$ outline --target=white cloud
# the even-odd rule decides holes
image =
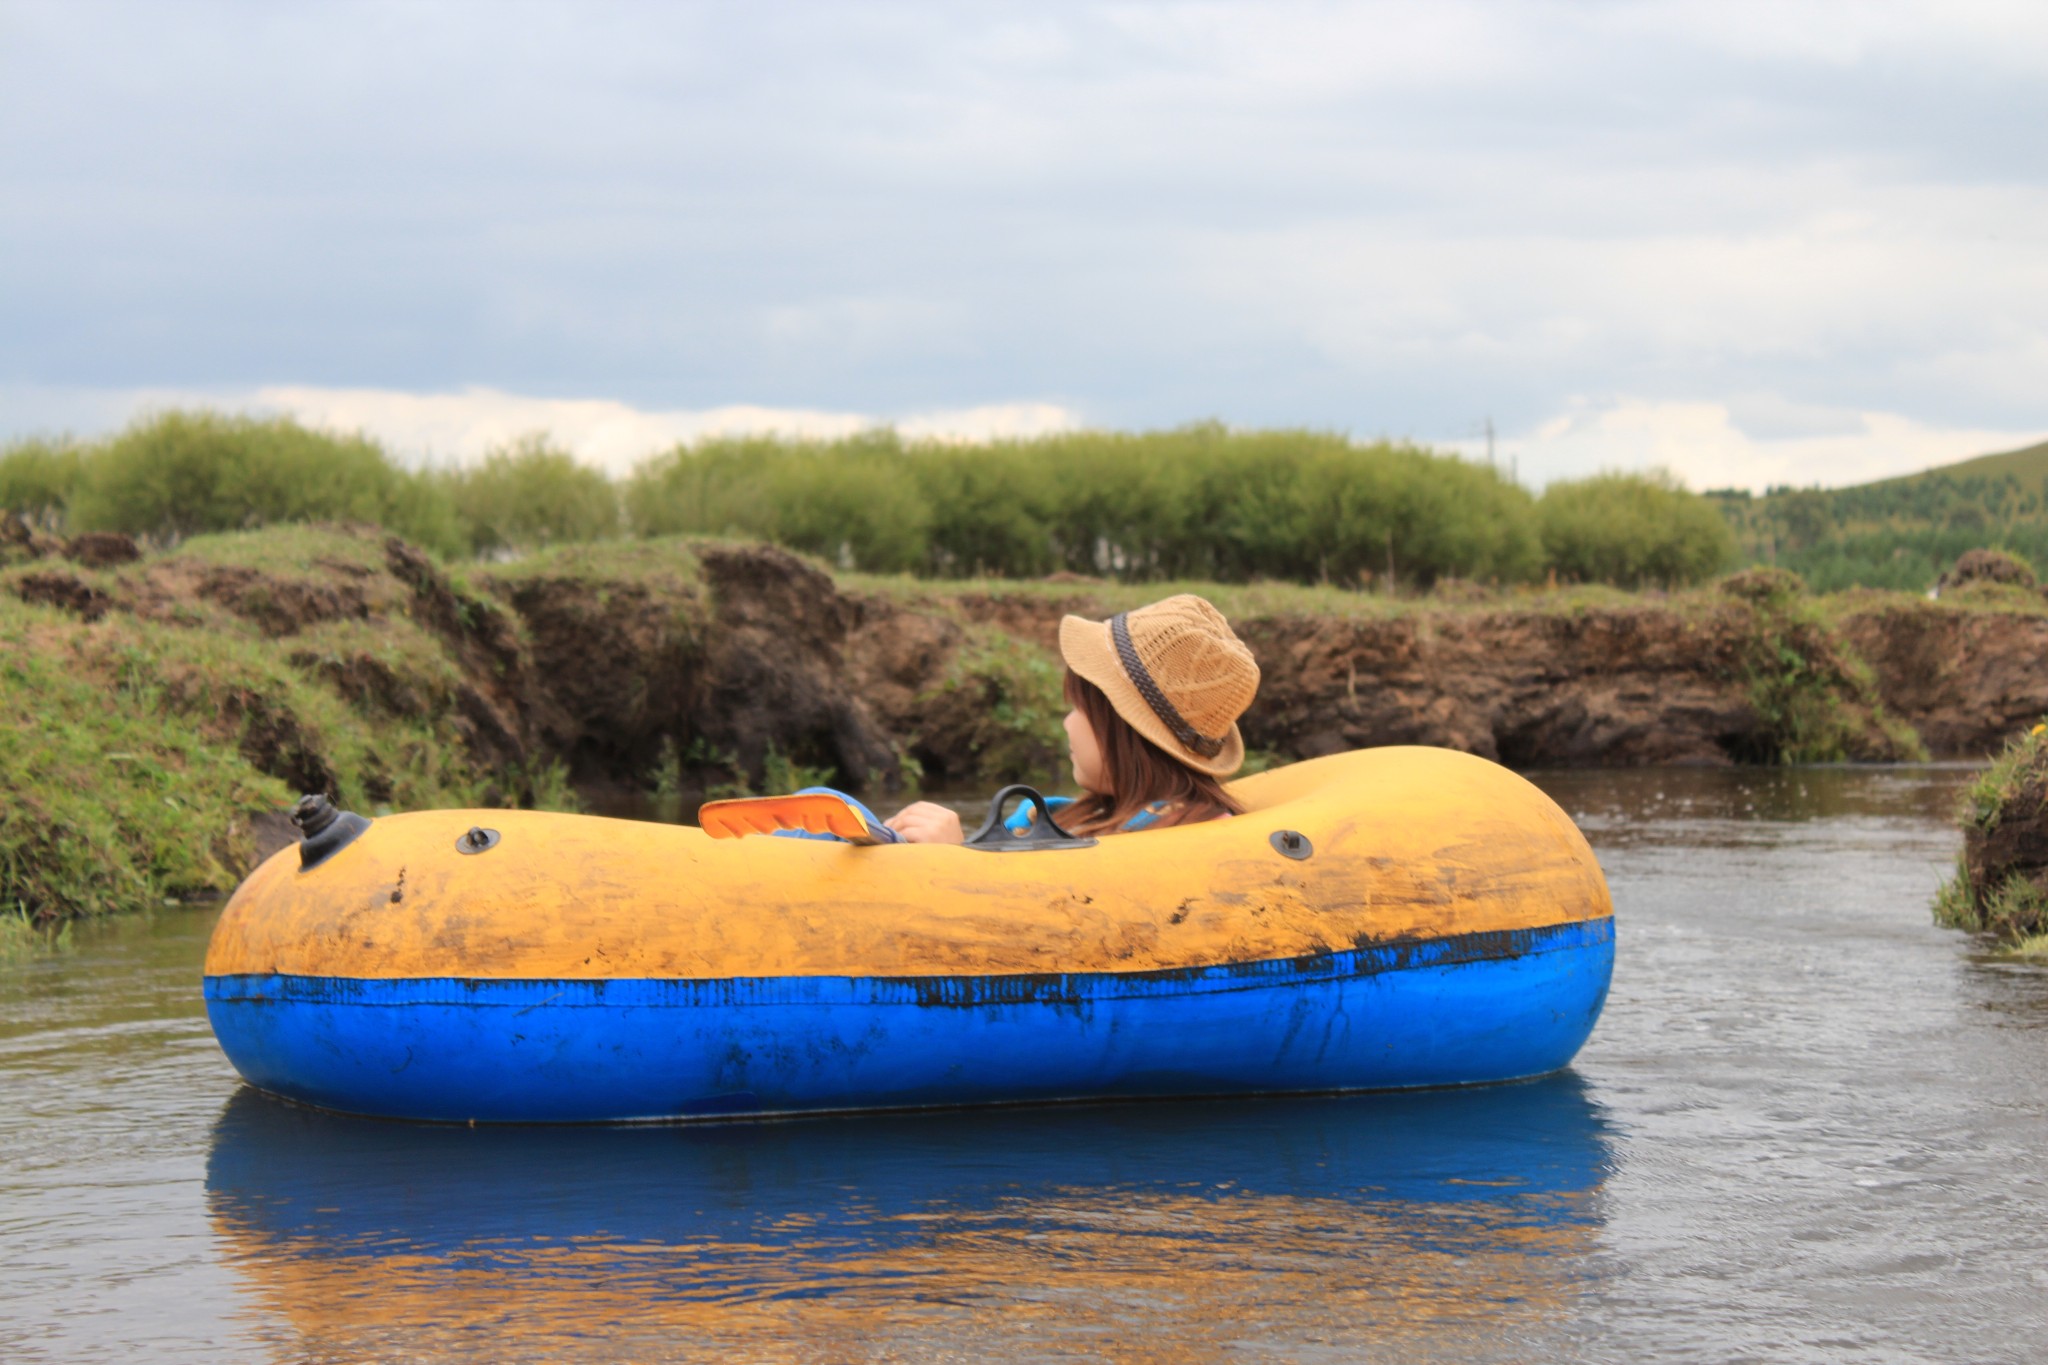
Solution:
[[[891,423],[906,439],[948,442],[972,442],[1027,439],[1079,428],[1084,425],[1076,412],[1050,403],[1014,403],[993,405],[908,416]]]
[[[1748,399],[1748,409],[1779,423],[1765,435],[1746,428],[1735,407],[1725,403],[1652,401],[1624,397],[1602,402],[1581,400],[1527,431],[1509,434],[1497,442],[1497,459],[1513,463],[1521,480],[1531,486],[1605,470],[1668,469],[1692,488],[1741,487],[1760,492],[1773,485],[1845,485],[1881,479],[2037,443],[2048,431],[1935,427],[1896,413],[1801,409],[1767,394]],[[1468,455],[1484,455],[1483,443],[1467,439],[1455,444]]]
[[[1577,395],[1621,395],[1542,460],[1621,458],[1629,441],[1717,450],[1757,476],[1849,481],[1899,449],[1972,454],[1979,435],[2048,426],[2048,180],[2034,130],[2048,124],[2048,7],[2035,0],[1584,0],[1098,4],[685,6],[607,1],[524,5],[510,24],[491,2],[290,7],[226,0],[11,8],[0,6],[0,299],[0,436],[51,424],[93,431],[120,424],[139,391],[286,407],[448,459],[541,427],[609,466],[695,432],[772,427],[825,435],[887,417],[920,434],[1024,432],[1074,420],[1069,406],[969,407],[987,394],[1047,395],[1118,427],[1165,426],[1200,418],[1435,438],[1493,417],[1532,434]]]
[[[1780,0],[1710,0],[1706,3],[1615,6],[1603,17],[1617,31],[1659,32],[1702,43],[1737,56],[1793,59],[1846,67],[1875,56],[1909,55],[1935,45],[2007,62],[2024,71],[2048,43],[2048,15],[2035,0],[1942,0],[1938,9],[1892,0],[1827,0],[1790,5]],[[1939,14],[1939,24],[1929,24],[1930,13]]]
[[[18,432],[67,430],[84,438],[104,434],[148,412],[183,406],[288,417],[320,430],[369,435],[400,456],[451,463],[470,463],[529,434],[542,433],[584,461],[617,475],[673,445],[722,436],[757,435],[831,439],[886,425],[913,440],[976,441],[1044,435],[1082,425],[1077,413],[1053,403],[1018,402],[894,415],[741,405],[699,410],[647,411],[609,399],[550,399],[474,387],[457,393],[410,393],[391,390],[274,386],[239,392],[37,390],[0,387],[0,408]]]
[[[862,414],[735,405],[700,411],[643,411],[614,400],[537,398],[477,387],[454,393],[415,394],[384,390],[279,386],[256,390],[233,407],[288,415],[311,427],[369,434],[394,451],[444,462],[469,463],[528,434],[542,433],[583,460],[618,475],[649,456],[676,444],[720,436],[769,433],[792,437],[832,438],[852,434],[874,423]]]
[[[1209,234],[1190,243],[1189,270],[1209,296],[1273,334],[1296,336],[1344,367],[1371,371],[1388,363],[1519,364],[1534,372],[1622,372],[1652,364],[1670,387],[1708,388],[1729,371],[1747,371],[1750,380],[1787,361],[1838,372],[1828,381],[1842,388],[1923,376],[1988,401],[2014,402],[2016,374],[2038,375],[2048,337],[2048,264],[2032,241],[1987,242],[1984,223],[2048,221],[2048,190],[1957,189],[1943,205],[1927,205],[1911,194],[1842,186],[1842,199],[1861,211],[1834,210],[1766,232],[1715,234],[1620,222],[1604,232],[1511,232],[1497,222],[1439,231],[1390,231],[1382,221],[1326,221],[1265,230]],[[1625,199],[1630,191],[1612,179],[1578,186],[1593,198]],[[1945,356],[1968,346],[1972,365],[1943,370]],[[1665,187],[1642,176],[1632,192],[1657,198]]]

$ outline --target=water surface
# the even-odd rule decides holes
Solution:
[[[1061,1359],[2029,1361],[2048,1353],[2048,970],[2004,965],[1928,921],[1926,901],[1956,851],[1947,814],[1962,772],[1941,769],[1541,774],[1596,844],[1616,895],[1619,962],[1606,1016],[1572,1072],[1528,1085],[1413,1095],[1053,1108],[648,1129],[448,1129],[355,1120],[286,1107],[241,1088],[207,1031],[196,980],[211,915],[181,910],[91,932],[72,954],[0,972],[0,1360]]]

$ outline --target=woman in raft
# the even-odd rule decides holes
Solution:
[[[1089,836],[1176,826],[1239,814],[1242,810],[1221,784],[1243,764],[1244,744],[1236,722],[1252,701],[1260,678],[1255,660],[1218,610],[1202,597],[1184,594],[1098,622],[1067,615],[1060,625],[1060,650],[1066,664],[1065,697],[1072,708],[1065,719],[1074,777],[1083,795],[1069,803],[1056,800],[1058,824],[1070,834]],[[917,801],[885,823],[906,843],[961,843],[964,836],[958,813],[935,803]]]

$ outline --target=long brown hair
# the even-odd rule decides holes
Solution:
[[[1217,778],[1186,766],[1124,721],[1101,689],[1069,669],[1064,680],[1065,699],[1085,717],[1099,745],[1106,792],[1085,792],[1062,812],[1059,824],[1071,833],[1088,836],[1117,832],[1148,805],[1163,801],[1171,803],[1148,829],[1193,823],[1244,811]]]

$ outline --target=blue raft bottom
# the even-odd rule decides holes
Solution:
[[[1571,1062],[1603,1008],[1614,958],[1611,917],[1537,929],[1481,933],[1270,961],[1152,972],[919,977],[788,977],[712,979],[368,979],[268,974],[207,977],[204,988],[211,1025],[232,1063],[255,1087],[310,1105],[375,1116],[462,1122],[640,1121],[1017,1102],[1413,1088],[1505,1081],[1549,1073]]]

